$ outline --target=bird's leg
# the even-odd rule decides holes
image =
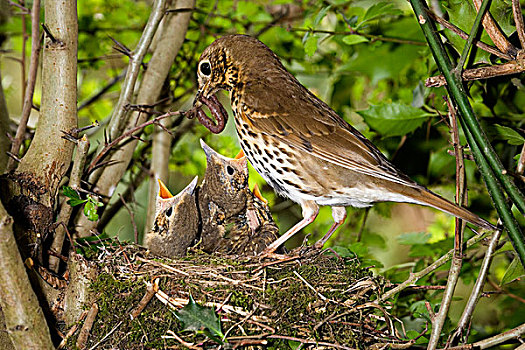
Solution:
[[[334,223],[333,224],[329,230],[322,239],[315,243],[314,248],[321,249],[337,228],[343,224],[347,216],[346,208],[344,207],[338,207],[334,206],[333,208],[332,206],[332,215],[334,219]]]
[[[300,221],[274,242],[264,250],[261,254],[261,256],[271,256],[275,251],[278,248],[290,238],[302,229],[314,221],[318,214],[319,208],[317,204],[313,201],[305,200],[300,203],[302,210],[303,219]]]

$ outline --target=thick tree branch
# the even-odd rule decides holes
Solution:
[[[40,307],[36,296],[31,286],[13,234],[12,227],[13,219],[9,216],[0,201],[0,301],[5,318],[6,328],[15,348],[20,349],[54,349],[53,345],[44,315]]]

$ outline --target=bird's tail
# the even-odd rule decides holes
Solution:
[[[468,210],[455,204],[425,188],[413,188],[417,193],[413,193],[409,196],[420,204],[432,207],[464,220],[479,227],[490,230],[497,230],[497,227]]]

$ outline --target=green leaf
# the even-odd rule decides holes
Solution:
[[[71,199],[67,201],[67,205],[68,204],[73,207],[76,206],[80,205],[87,202],[89,200],[75,199]]]
[[[521,278],[525,275],[525,271],[519,259],[519,258],[516,257],[510,264],[505,272],[505,273],[501,281],[501,285],[507,284],[512,282],[516,280],[517,279]]]
[[[490,128],[493,130],[491,130],[494,136],[499,139],[505,140],[511,145],[517,145],[517,146],[521,145],[525,142],[525,138],[518,133],[518,132],[511,128],[497,124],[494,124],[493,128]]]
[[[73,199],[80,199],[80,197],[76,191],[69,186],[63,186],[62,189],[62,194],[67,197]]]
[[[417,108],[407,105],[395,102],[392,103],[372,106],[367,110],[361,111],[358,112],[369,126],[385,136],[401,136],[413,131],[423,124],[428,119],[429,114]]]
[[[304,44],[304,49],[306,54],[310,57],[312,57],[315,52],[316,52],[318,43],[318,37],[315,35],[309,35]]]
[[[348,45],[353,45],[364,42],[368,42],[369,40],[365,37],[358,35],[347,35],[341,40]]]
[[[91,221],[97,221],[99,216],[98,217],[97,210],[98,206],[97,202],[96,202],[89,200],[85,203],[84,208],[84,215]]]
[[[327,6],[327,7],[322,8],[317,15],[314,20],[314,26],[317,26],[326,15],[327,13],[331,8],[331,6]]]
[[[224,336],[221,330],[220,320],[212,308],[205,307],[198,305],[190,294],[188,303],[185,307],[173,313],[182,324],[183,330],[196,331],[208,331],[213,339],[221,343]]]
[[[430,240],[431,236],[429,233],[425,232],[410,232],[412,233],[407,233],[397,236],[397,241],[398,239],[399,244],[406,245],[424,244],[428,242]]]
[[[398,15],[403,13],[400,10],[395,8],[394,4],[390,2],[380,2],[369,7],[364,16],[360,26],[364,23],[368,21],[372,20],[385,15]]]

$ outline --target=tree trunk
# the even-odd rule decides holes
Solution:
[[[45,2],[45,22],[51,34],[46,36],[43,53],[42,70],[42,100],[39,118],[35,135],[27,152],[16,170],[6,175],[1,179],[2,199],[17,222],[24,226],[16,230],[20,248],[24,254],[29,253],[28,246],[33,246],[45,234],[52,223],[56,194],[61,180],[70,165],[74,144],[62,138],[64,132],[71,132],[77,125],[76,99],[77,95],[77,43],[78,29],[76,1],[67,1],[50,0]]]

